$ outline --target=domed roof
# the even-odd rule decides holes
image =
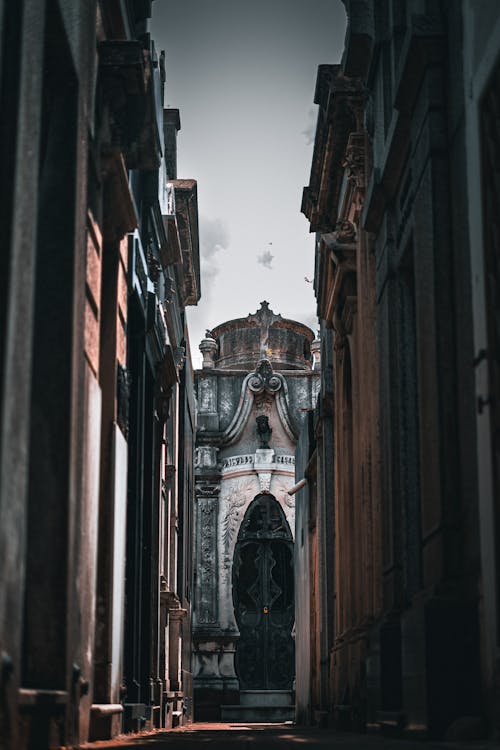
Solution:
[[[209,339],[215,341],[213,367],[220,369],[252,370],[263,357],[269,359],[275,370],[312,370],[311,344],[315,335],[308,326],[282,317],[271,310],[267,301],[263,301],[255,314],[250,314],[245,318],[234,319],[221,324],[209,332]]]

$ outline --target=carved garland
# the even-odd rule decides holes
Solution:
[[[221,538],[222,542],[222,554],[223,578],[228,583],[231,571],[232,559],[230,552],[244,507],[253,496],[256,488],[255,484],[255,480],[247,477],[242,477],[234,481],[228,482],[223,489],[220,497],[221,505],[226,507],[222,520],[221,526],[222,534]]]
[[[214,551],[216,547],[216,535],[215,522],[216,506],[210,499],[203,499],[198,502],[200,538],[201,539],[199,573],[198,596],[198,619],[200,623],[211,624],[217,622],[216,611],[216,590],[214,582],[216,578]]]

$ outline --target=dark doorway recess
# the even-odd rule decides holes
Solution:
[[[290,529],[282,509],[274,497],[268,494],[263,494],[256,497],[248,509],[241,525],[235,550],[233,569],[233,596],[236,620],[240,631],[236,654],[236,668],[242,690],[291,690],[294,673],[294,644],[292,636],[294,613],[293,541]]]

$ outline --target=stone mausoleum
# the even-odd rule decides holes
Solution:
[[[319,382],[314,363],[317,348],[313,333],[306,325],[276,315],[264,301],[257,313],[227,322],[208,332],[200,345],[204,360],[202,369],[195,373],[197,404],[195,542],[194,612],[193,617],[195,716],[197,720],[275,720],[293,718],[293,693],[295,670],[293,630],[295,621],[293,551],[295,531],[295,500],[287,491],[295,484],[295,449],[304,413],[315,405]]]

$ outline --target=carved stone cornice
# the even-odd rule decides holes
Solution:
[[[196,482],[196,497],[199,498],[210,499],[214,499],[218,497],[220,488],[218,484],[211,484],[203,483]]]
[[[153,50],[145,49],[140,40],[107,40],[98,44],[99,78],[104,100],[110,111],[110,145],[116,146],[123,151],[127,169],[137,169],[152,170],[159,168],[161,157],[160,142],[157,134],[159,123],[157,115],[157,87],[154,82],[159,78],[158,62]]]
[[[367,97],[365,88],[360,78],[350,78],[344,75],[340,66],[319,66],[317,86],[315,101],[320,106],[309,185],[304,190],[301,210],[310,221],[311,231],[327,232],[332,230],[338,217],[338,205],[342,190],[346,152],[351,134],[362,130],[365,104]]]
[[[168,612],[170,621],[178,620],[179,621],[183,619],[187,614],[187,610],[179,606],[180,607],[169,607]]]
[[[349,275],[356,274],[356,254],[357,246],[354,241],[346,242],[338,241],[344,239],[355,240],[354,227],[348,222],[342,222],[342,226],[335,232],[322,235],[320,252],[323,256],[322,269],[320,273],[321,287],[319,291],[318,302],[320,315],[331,328],[345,281]]]
[[[196,305],[200,297],[200,268],[199,245],[198,214],[197,181],[190,179],[177,179],[169,181],[174,188],[176,211],[176,218],[182,258],[181,288],[184,305]]]
[[[104,209],[103,236],[105,240],[114,241],[121,239],[124,235],[133,231],[139,225],[134,201],[131,195],[127,172],[122,153],[116,148],[103,148],[101,152],[101,174],[104,184]]]
[[[343,162],[343,166],[345,170],[347,179],[354,183],[356,189],[364,192],[365,188],[365,134],[362,132],[352,132],[349,137]]]

